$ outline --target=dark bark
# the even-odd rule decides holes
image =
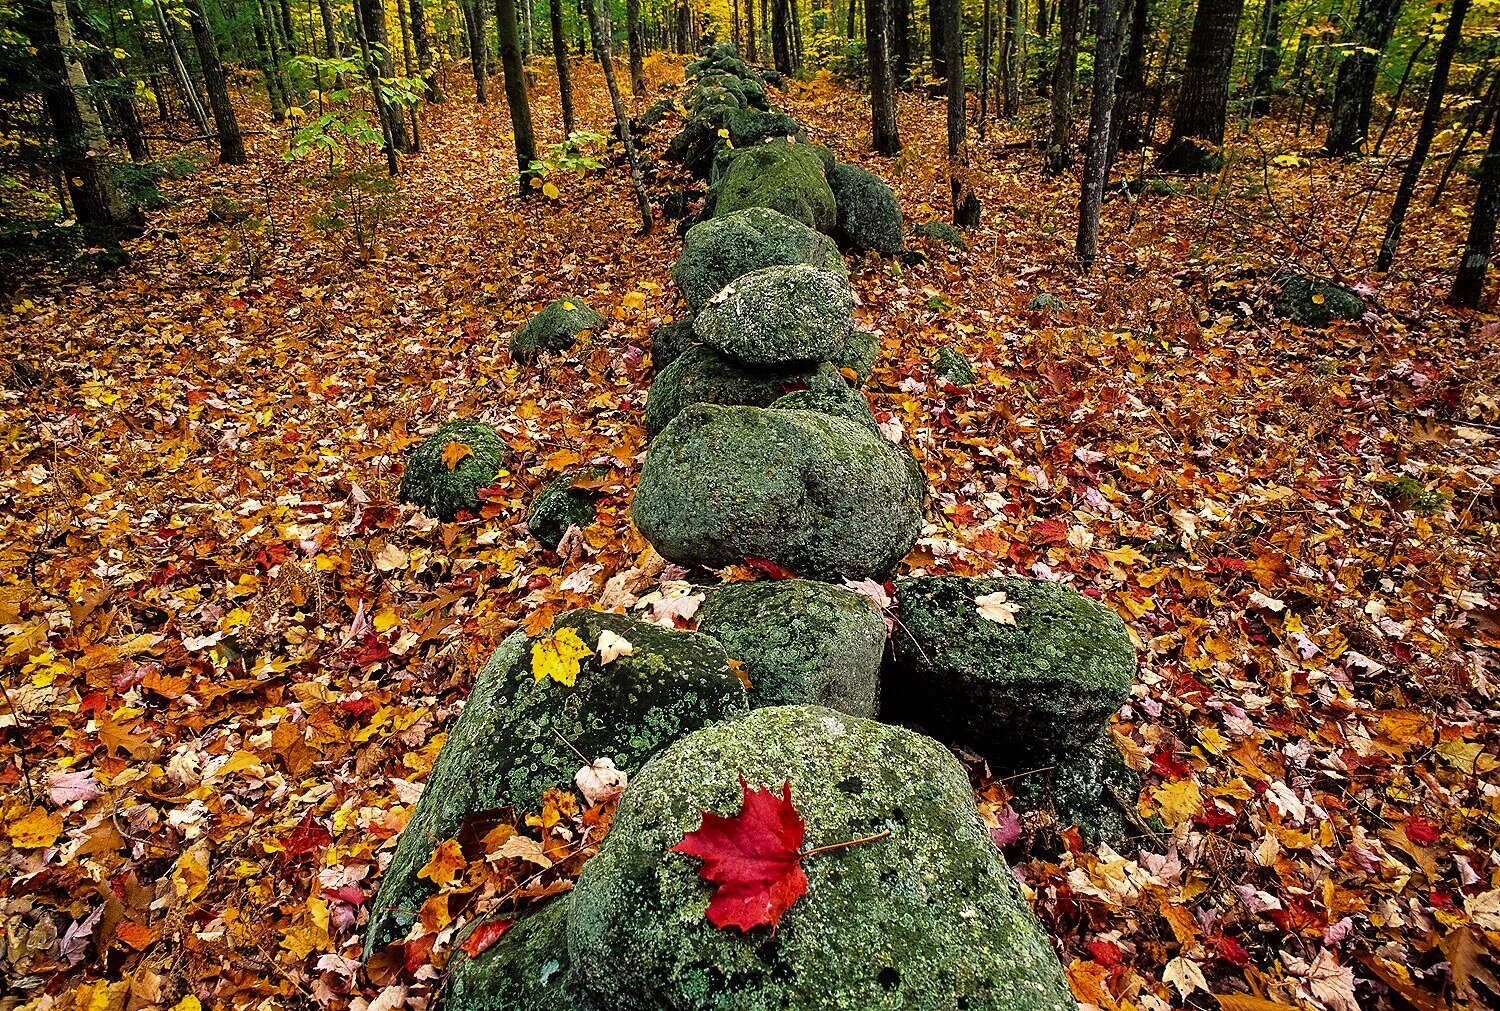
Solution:
[[[325,55],[330,58],[337,58],[342,56],[342,47],[337,33],[331,4],[330,0],[319,0],[320,17],[323,29],[326,51]]]
[[[1494,116],[1489,141],[1482,165],[1474,209],[1464,251],[1449,298],[1450,305],[1477,309],[1482,294],[1489,261],[1493,248],[1497,218],[1500,214],[1500,116]]]
[[[443,101],[444,97],[438,75],[430,38],[427,27],[424,0],[409,0],[413,42],[417,58],[417,62],[424,84],[428,101],[438,103]]]
[[[1081,31],[1081,0],[1058,0],[1057,12],[1059,17],[1059,42],[1052,84],[1050,131],[1044,164],[1047,172],[1055,174],[1065,171],[1072,164],[1071,147],[1075,92],[1077,80],[1077,60]]]
[[[1121,48],[1120,0],[1097,0],[1096,44],[1094,58],[1095,76],[1090,108],[1090,124],[1081,189],[1079,223],[1075,249],[1082,271],[1089,272],[1096,261],[1103,194],[1108,178],[1111,123]]]
[[[1441,117],[1448,79],[1453,59],[1461,39],[1462,28],[1471,0],[1454,0],[1447,26],[1435,57],[1429,91],[1415,142],[1390,212],[1381,248],[1377,258],[1377,270],[1388,271],[1392,265],[1404,223],[1404,219],[1426,160]]]
[[[569,137],[574,131],[574,116],[573,95],[567,42],[563,31],[562,10],[562,0],[549,0],[549,14],[552,38],[552,47],[559,83],[564,136]]]
[[[1266,115],[1270,109],[1282,60],[1281,17],[1284,0],[1264,0],[1260,21],[1252,90],[1251,113],[1256,116]]]
[[[1020,39],[1022,28],[1020,0],[1006,0],[1001,52],[1003,72],[1002,76],[1003,96],[1002,115],[1008,119],[1013,119],[1019,114],[1020,92]]]
[[[1401,11],[1403,0],[1363,0],[1349,41],[1349,48],[1338,69],[1328,133],[1321,152],[1332,157],[1358,152],[1367,139],[1372,112],[1378,69]]]
[[[281,39],[290,56],[295,55],[298,51],[296,43],[295,29],[289,0],[279,0],[279,22],[278,26]]]
[[[894,69],[898,81],[910,74],[911,62],[911,43],[912,29],[911,0],[894,0],[890,9],[892,13],[892,50]]]
[[[614,72],[611,51],[612,34],[609,25],[608,0],[598,3],[588,0],[587,4],[595,49],[599,55],[616,122],[616,133],[624,147],[632,184],[642,224],[638,234],[645,235],[651,231],[653,221],[641,171],[640,163],[630,128],[629,119]]]
[[[1371,150],[1372,156],[1378,156],[1386,136],[1398,113],[1413,70],[1421,54],[1431,41],[1431,36],[1424,37],[1408,58],[1400,79],[1389,103],[1389,111]]]
[[[259,8],[267,42],[271,69],[274,82],[284,107],[290,107],[296,104],[287,83],[285,75],[282,39],[278,13],[272,0],[259,0]]]
[[[380,69],[379,59],[371,40],[371,27],[368,23],[368,7],[360,0],[356,0],[353,9],[355,17],[355,34],[365,75],[372,93],[383,140],[383,150],[390,175],[395,176],[399,171],[397,133],[398,126],[404,133],[404,121],[381,96],[379,78],[383,75]]]
[[[1116,110],[1112,119],[1113,150],[1135,151],[1146,145],[1144,130],[1144,120],[1147,80],[1146,63],[1146,43],[1149,7],[1148,0],[1130,0],[1130,30],[1122,61]]]
[[[1036,0],[1035,28],[1038,38],[1045,40],[1050,33],[1049,9],[1046,0]]]
[[[846,12],[847,16],[846,37],[850,39],[855,39],[856,21],[856,15],[859,4],[857,0],[848,0]],[[868,34],[868,19],[870,15],[867,9],[866,14],[867,23],[866,28]]]
[[[756,0],[747,0],[745,13],[746,21],[746,59],[751,62],[755,62],[758,58],[757,50],[756,9]]]
[[[1186,58],[1186,68],[1170,138],[1157,163],[1163,171],[1200,172],[1213,170],[1223,163],[1219,151],[1224,139],[1230,76],[1233,64],[1235,40],[1245,0],[1199,0]]]
[[[988,96],[990,76],[989,67],[991,54],[995,48],[1003,49],[1003,45],[995,47],[995,34],[992,14],[993,4],[992,0],[983,0],[981,15],[980,46],[978,57],[979,78],[978,83],[979,106],[977,117],[978,136],[982,141],[987,137]]]
[[[898,126],[894,68],[892,64],[891,40],[892,0],[866,0],[865,25],[870,77],[872,116],[872,147],[878,154],[893,155],[901,150]]]
[[[260,67],[269,102],[272,120],[279,123],[285,119],[285,103],[277,77],[277,72],[272,61],[271,51],[258,8],[254,8],[250,15],[256,47],[256,57]]]
[[[789,11],[789,0],[773,0],[772,42],[773,64],[776,70],[785,75],[790,75],[793,70],[793,62],[788,25]]]
[[[244,164],[247,159],[242,137],[229,93],[226,76],[220,57],[217,41],[209,24],[201,0],[183,0],[203,75],[216,130],[221,162],[228,164]]]
[[[476,101],[482,104],[488,102],[487,72],[488,54],[485,39],[485,8],[483,0],[459,0],[459,4],[464,16],[475,88]],[[555,4],[561,0],[552,0]]]
[[[382,78],[390,78],[395,76],[393,57],[387,35],[384,9],[382,0],[355,0],[356,15],[363,35],[363,42],[368,44],[374,68]],[[377,105],[390,124],[390,142],[395,152],[406,152],[410,147],[403,111],[388,100],[376,81],[372,80]]]
[[[124,75],[123,68],[117,66],[113,53],[104,36],[84,14],[76,2],[68,2],[68,12],[76,37],[86,44],[84,67],[91,83],[104,100],[104,108],[134,161],[141,162],[150,158],[150,151],[128,79]]]
[[[963,70],[962,0],[934,0],[934,8],[942,7],[941,24],[944,32],[939,41],[949,73],[946,84],[947,106],[947,142],[953,223],[962,227],[972,227],[978,224],[981,211],[980,202],[972,188],[966,136],[967,118],[965,77]]]
[[[162,0],[155,0],[153,6],[157,27],[162,39],[185,108],[198,132],[204,134],[208,132],[207,113],[203,108],[194,82],[183,59],[174,21],[167,16]]]
[[[506,96],[514,135],[519,174],[519,189],[523,197],[531,192],[531,180],[534,175],[530,164],[537,160],[536,146],[524,76],[524,70],[517,35],[515,0],[497,0],[497,29]],[[604,57],[608,58],[607,48]]]
[[[929,43],[932,74],[934,78],[944,79],[948,77],[948,58],[946,42],[947,35],[944,25],[945,16],[951,0],[929,0]]]
[[[626,5],[627,40],[632,94],[638,101],[646,94],[646,84],[644,72],[645,43],[641,25],[640,0],[627,0]]]
[[[1469,141],[1476,130],[1483,132],[1488,129],[1489,118],[1494,113],[1497,102],[1500,98],[1500,73],[1492,73],[1487,77],[1483,68],[1476,76],[1472,90],[1475,95],[1484,94],[1483,100],[1473,106],[1465,117],[1464,131],[1445,164],[1437,185],[1428,200],[1428,207],[1438,207],[1452,173],[1464,155]]]

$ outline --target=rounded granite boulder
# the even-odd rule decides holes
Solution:
[[[830,232],[836,224],[836,204],[827,180],[824,156],[811,144],[773,141],[735,152],[720,176],[716,172],[712,194],[713,216],[717,217],[753,207],[771,208],[821,232]]]
[[[1014,770],[1052,765],[1057,756],[1091,745],[1128,695],[1136,666],[1135,650],[1124,623],[1114,611],[1061,583],[1029,578],[971,578],[948,576],[902,578],[896,585],[897,628],[892,638],[893,654],[884,689],[883,712],[887,718],[918,723],[938,737],[973,747]],[[981,605],[1012,620],[997,620],[980,613]]]
[[[847,266],[833,241],[828,237],[785,215],[767,208],[753,207],[698,223],[686,232],[681,254],[672,271],[673,279],[695,313],[726,285],[748,273],[768,266],[806,264],[847,278]]]
[[[565,943],[570,897],[565,894],[524,915],[501,937],[476,957],[469,957],[456,946],[449,964],[443,1006],[448,1011],[501,1011],[505,1009],[579,1011],[587,1006],[574,975]],[[485,921],[475,921],[471,929],[480,929]]]
[[[442,425],[410,454],[405,465],[399,492],[400,501],[418,506],[430,515],[445,521],[453,519],[460,510],[477,513],[482,505],[478,495],[479,490],[494,484],[509,446],[487,425],[470,419],[459,419]]]
[[[738,360],[757,365],[774,365],[805,361],[825,361],[841,356],[854,332],[852,291],[845,276],[804,264],[768,266],[743,275],[729,283],[705,303],[695,319],[694,332],[702,343]]]
[[[708,346],[696,345],[688,348],[657,375],[648,391],[643,423],[651,436],[658,434],[687,406],[698,403],[766,406],[792,392],[818,390],[835,399],[840,389],[853,393],[833,365],[826,363],[815,365],[808,363],[773,368],[753,367],[729,358]]]
[[[698,611],[699,631],[718,640],[730,656],[743,662],[750,681],[749,695],[751,707],[803,704],[823,705],[861,718],[874,716],[886,639],[886,625],[879,608],[869,596],[824,583],[798,579],[729,583],[711,591]]]
[[[848,246],[861,250],[871,250],[886,256],[895,256],[904,252],[904,227],[899,203],[892,189],[876,175],[855,165],[838,162],[827,178],[835,198],[837,211],[835,234]]]
[[[1324,328],[1337,321],[1356,321],[1362,318],[1366,310],[1364,300],[1353,291],[1341,285],[1310,276],[1294,275],[1282,281],[1274,301],[1275,310],[1278,315],[1302,326]]]
[[[682,739],[642,769],[624,795],[606,845],[585,867],[572,895],[567,944],[581,987],[606,1011],[867,1011],[881,1007],[920,1011],[1072,1011],[1075,1006],[1056,955],[976,811],[966,774],[955,758],[938,743],[909,731],[813,706],[765,708]],[[742,807],[741,781],[780,794],[785,782],[812,848],[889,832],[885,838],[803,858],[808,890],[783,913],[775,929],[717,929],[704,917],[713,887],[700,877],[698,859],[671,851],[708,811],[733,817]]]
[[[601,467],[582,467],[568,471],[546,485],[536,496],[528,513],[526,522],[528,530],[537,541],[546,547],[555,550],[571,526],[586,527],[596,519],[596,502],[599,492],[586,486],[588,479],[605,477],[608,469]]]
[[[810,411],[699,404],[685,408],[653,442],[642,469],[632,508],[636,526],[663,557],[680,564],[717,568],[753,557],[764,557],[797,575],[824,580],[886,578],[914,544],[921,529],[924,483],[910,455],[858,422]]]

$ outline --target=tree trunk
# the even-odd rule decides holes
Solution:
[[[756,0],[747,0],[745,15],[746,21],[746,59],[750,62],[757,62],[757,35],[755,15],[756,11]]]
[[[436,67],[426,21],[424,0],[409,0],[413,42],[428,101],[439,104],[444,98]]]
[[[290,55],[295,56],[297,52],[295,29],[289,0],[280,0],[279,11],[280,16],[279,27],[281,37]]]
[[[1045,170],[1052,174],[1062,173],[1071,165],[1071,146],[1074,97],[1077,79],[1077,61],[1080,38],[1082,0],[1058,0],[1059,32],[1059,43],[1053,77],[1049,142],[1046,149]]]
[[[898,81],[909,74],[911,66],[911,39],[912,31],[911,0],[894,0],[890,8],[893,24],[891,45],[895,75]]]
[[[1006,0],[1004,17],[1005,23],[1002,45],[1002,54],[1004,62],[1002,115],[1007,119],[1013,119],[1019,114],[1021,65],[1020,60],[1020,41],[1022,26],[1020,0]]]
[[[996,43],[992,12],[993,6],[992,0],[983,0],[981,13],[980,46],[977,62],[979,71],[978,87],[979,103],[977,118],[978,136],[982,142],[987,136],[988,95],[990,76],[989,69],[992,50],[999,48],[1003,57],[1003,40],[998,47]]]
[[[1115,112],[1112,118],[1112,150],[1136,151],[1147,144],[1143,129],[1147,79],[1146,66],[1146,39],[1148,28],[1149,0],[1130,0],[1131,13],[1129,38],[1126,44],[1119,84],[1120,91]]]
[[[338,58],[342,56],[342,48],[337,33],[331,4],[330,0],[319,0],[319,8],[325,42],[326,54],[327,58]]]
[[[150,150],[144,134],[142,121],[135,105],[133,91],[122,67],[118,66],[113,51],[103,35],[84,14],[76,2],[69,2],[68,13],[76,38],[84,43],[84,66],[91,83],[104,100],[105,106],[128,150],[133,161],[142,162],[150,159]]]
[[[1082,271],[1089,272],[1097,259],[1098,240],[1103,194],[1108,178],[1111,122],[1121,45],[1120,0],[1097,0],[1097,22],[1094,60],[1095,74],[1090,109],[1090,123],[1081,192],[1076,252]]]
[[[651,211],[629,122],[629,117],[613,69],[611,51],[612,32],[610,28],[608,8],[604,4],[588,0],[587,4],[595,50],[599,55],[616,122],[616,132],[624,148],[638,208],[642,221],[638,235],[645,235],[651,231],[653,222]]]
[[[1049,10],[1046,0],[1037,0],[1036,6],[1035,25],[1036,34],[1039,39],[1044,40],[1048,37],[1050,31]]]
[[[90,242],[117,248],[121,236],[139,234],[143,221],[139,208],[129,201],[116,179],[114,158],[104,135],[99,115],[87,98],[89,87],[63,0],[21,0],[17,25],[35,52],[33,65],[40,82],[41,96],[52,125],[58,151],[58,163],[77,222]]]
[[[393,177],[399,173],[397,133],[398,127],[404,132],[404,122],[399,111],[395,110],[381,96],[380,77],[389,75],[382,74],[378,57],[371,40],[372,31],[369,22],[368,0],[356,0],[353,9],[355,20],[355,30],[363,67],[372,95],[382,133],[384,153],[389,174]]]
[[[183,98],[184,105],[194,125],[201,134],[209,133],[207,115],[201,103],[196,86],[182,57],[175,29],[166,12],[161,0],[155,0],[153,7],[157,25],[167,52],[172,70]]]
[[[946,43],[947,36],[944,27],[944,18],[951,0],[929,0],[929,40],[930,58],[933,78],[944,79],[948,78]]]
[[[645,42],[641,24],[640,0],[626,0],[627,40],[632,94],[637,102],[645,96],[647,88],[644,72]],[[736,36],[738,32],[736,23]]]
[[[267,92],[272,120],[280,124],[285,118],[286,105],[277,78],[276,70],[272,61],[271,51],[258,8],[252,8],[250,15],[256,48],[256,56],[262,72],[263,81]]]
[[[1448,302],[1456,307],[1477,308],[1482,294],[1489,260],[1493,247],[1497,219],[1500,215],[1500,114],[1492,117],[1491,133],[1482,164],[1476,200],[1464,251]]]
[[[549,0],[549,14],[552,37],[552,47],[559,83],[564,137],[570,137],[574,131],[574,113],[572,85],[570,72],[568,47],[563,29],[562,12],[562,0]]]
[[[1224,140],[1230,76],[1233,64],[1235,41],[1245,0],[1199,0],[1186,58],[1186,68],[1170,139],[1157,163],[1160,170],[1196,173],[1215,170],[1222,164],[1221,148]]]
[[[220,57],[218,45],[200,0],[184,0],[184,2],[205,82],[216,130],[221,162],[227,164],[244,164],[247,160],[243,141],[229,93],[226,76]]]
[[[459,0],[459,4],[464,16],[469,46],[472,73],[474,78],[476,101],[482,104],[487,102],[487,71],[488,53],[485,38],[485,8],[483,0]],[[561,0],[552,0],[554,4]]]
[[[1282,60],[1281,17],[1284,0],[1264,0],[1260,23],[1258,48],[1256,52],[1255,69],[1252,86],[1251,115],[1263,116],[1269,113]]]
[[[355,0],[356,16],[374,60],[374,67],[381,79],[395,77],[392,52],[388,41],[383,0]],[[409,141],[402,110],[388,100],[376,81],[372,80],[377,105],[390,124],[390,142],[397,153],[409,150]]]
[[[1404,219],[1426,160],[1441,117],[1451,64],[1461,40],[1462,28],[1471,0],[1454,0],[1445,31],[1435,58],[1428,95],[1414,145],[1390,212],[1381,248],[1377,258],[1377,269],[1383,272],[1391,268],[1404,223]]]
[[[897,105],[891,48],[892,0],[866,0],[865,22],[867,53],[870,71],[872,122],[872,147],[877,153],[888,156],[898,153],[901,149],[897,119]]]
[[[1328,134],[1321,152],[1332,157],[1356,153],[1366,141],[1373,109],[1373,100],[1379,66],[1401,12],[1402,0],[1363,0],[1350,40],[1350,48],[1338,68]]]
[[[1413,70],[1421,54],[1431,40],[1431,34],[1423,38],[1416,48],[1412,50],[1397,86],[1390,100],[1388,113],[1371,150],[1372,156],[1378,156],[1385,138],[1397,115]]]
[[[978,224],[981,210],[980,202],[972,189],[966,136],[967,116],[963,51],[962,0],[934,0],[934,9],[942,7],[941,22],[943,33],[939,40],[946,68],[950,72],[946,82],[948,163],[954,225],[972,227]]]
[[[538,159],[517,34],[515,0],[498,0],[497,6],[499,43],[505,90],[513,129],[519,173],[519,187],[521,195],[529,195],[534,174],[530,164]],[[608,59],[607,47],[603,59]]]
[[[794,69],[788,28],[789,0],[774,0],[773,9],[772,40],[773,62],[775,69],[783,75],[790,75]]]
[[[260,0],[258,7],[264,28],[268,46],[272,76],[284,107],[289,107],[295,104],[285,78],[278,13],[272,0]]]

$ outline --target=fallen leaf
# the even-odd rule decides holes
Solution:
[[[441,454],[441,458],[446,468],[450,471],[454,470],[464,459],[473,455],[473,449],[466,443],[454,440],[446,443]]]
[[[573,686],[581,669],[580,660],[593,654],[575,630],[563,627],[548,638],[532,644],[532,672],[537,683],[547,678],[569,687]]]
[[[461,950],[470,958],[476,958],[507,933],[514,924],[514,920],[489,920],[482,923],[470,933],[460,946]]]
[[[10,824],[8,830],[12,844],[19,849],[41,849],[52,845],[62,832],[63,820],[60,814],[48,812],[44,808],[36,807],[28,811],[26,815]]]
[[[621,656],[633,656],[633,645],[627,640],[611,630],[605,629],[600,632],[597,644],[597,652],[600,664],[605,665],[613,662]]]
[[[433,852],[432,856],[418,872],[417,876],[431,881],[439,887],[448,886],[459,876],[467,865],[461,846],[456,839],[448,839],[441,843]]]
[[[1016,625],[1015,615],[1019,609],[1019,605],[1007,599],[1007,594],[1004,590],[974,598],[978,615],[997,624]]]

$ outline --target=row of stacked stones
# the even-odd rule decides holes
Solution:
[[[479,956],[454,955],[447,984],[448,1007],[660,1011],[887,1008],[1052,1011],[1074,1007],[1059,961],[975,807],[966,770],[943,743],[895,724],[917,724],[946,742],[984,752],[999,773],[1020,776],[1019,804],[1079,825],[1089,840],[1119,842],[1135,789],[1103,731],[1131,685],[1135,652],[1115,613],[1061,584],[1028,579],[904,578],[895,582],[894,637],[875,599],[843,584],[887,581],[921,532],[925,478],[911,454],[882,435],[860,388],[876,356],[873,341],[855,327],[847,269],[837,245],[887,253],[900,246],[901,219],[891,190],[865,172],[854,187],[830,186],[842,168],[783,116],[774,135],[745,126],[779,116],[764,106],[765,82],[728,46],[714,46],[694,65],[689,118],[672,146],[711,186],[673,274],[692,319],[656,336],[645,422],[652,436],[633,503],[634,522],[664,558],[700,573],[751,559],[797,577],[710,587],[691,632],[587,610],[565,612],[540,639],[576,643],[581,668],[571,684],[537,675],[538,643],[517,632],[496,650],[441,752],[374,899],[366,951],[406,935],[431,887],[417,872],[470,815],[500,807],[535,809],[545,788],[569,786],[582,755],[608,757],[630,777],[610,833],[571,891],[530,912]],[[806,860],[808,889],[772,929],[718,929],[704,917],[711,893],[695,859],[672,850],[706,813],[735,814],[743,781],[767,789],[788,782],[811,847],[887,833],[882,839]],[[462,466],[492,449],[459,422],[442,428],[409,459],[402,495],[435,513],[453,507],[456,469],[440,461],[451,440],[474,439]],[[529,519],[534,533],[553,541],[591,520],[585,487],[569,477],[545,491]],[[573,298],[549,306],[554,319],[526,338],[545,348],[558,319],[583,310]],[[595,647],[606,634],[633,647],[606,664]]]

